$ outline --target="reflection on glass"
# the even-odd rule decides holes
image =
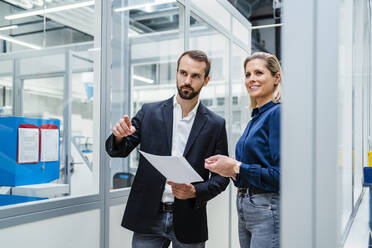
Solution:
[[[111,117],[111,127],[124,115],[129,114],[132,118],[144,103],[162,100],[172,96],[175,92],[177,58],[183,51],[183,42],[179,34],[179,8],[177,3],[156,4],[152,1],[132,1],[126,3],[122,1],[113,1],[112,31],[113,36],[111,41],[112,53],[112,65],[111,102],[112,106]],[[139,156],[137,149],[131,153],[128,159],[111,159],[111,188],[116,189],[130,186],[138,164]]]

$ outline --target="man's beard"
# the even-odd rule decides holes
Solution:
[[[202,87],[197,91],[189,85],[184,85],[180,87],[177,86],[178,93],[181,98],[186,100],[190,100],[199,95],[200,92]],[[188,89],[188,93],[184,92],[183,89],[184,89],[186,88]]]

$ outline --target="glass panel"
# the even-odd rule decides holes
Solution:
[[[353,96],[353,151],[352,149],[353,155],[354,195],[354,206],[357,200],[360,195],[362,190],[363,170],[363,156],[364,158],[363,143],[364,138],[363,129],[364,122],[363,95],[363,67],[365,50],[364,43],[364,19],[364,14],[356,14],[368,10],[363,8],[364,2],[359,2],[355,2],[353,7],[354,11],[353,16],[353,27],[352,62],[353,60],[352,68]]]
[[[23,91],[23,112],[25,117],[48,118],[56,118],[62,121],[63,117],[63,95],[64,77],[49,77],[51,78],[30,79],[24,80]]]
[[[12,106],[13,92],[12,88],[13,88],[12,82],[12,78],[10,77],[0,77],[0,116],[3,116],[12,115]]]
[[[233,18],[233,34],[245,44],[248,46],[250,43],[250,33],[247,27],[246,27],[239,21],[235,18]]]
[[[190,49],[196,49],[204,51],[208,56],[211,62],[210,77],[211,78],[207,86],[205,86],[201,92],[200,98],[202,102],[205,102],[210,109],[225,118],[225,109],[227,108],[225,99],[227,98],[228,86],[227,78],[228,74],[228,42],[227,38],[219,33],[196,16],[195,14],[191,12],[190,25]]]
[[[77,1],[73,0],[55,1],[45,1],[41,0],[23,1],[0,1],[1,16],[3,17],[0,23],[2,30],[0,34],[0,39],[5,41],[2,45],[1,52],[5,53],[23,50],[36,50],[48,47],[82,42],[93,41],[94,37],[94,22],[95,18],[94,1],[89,1],[83,0]],[[26,11],[36,11],[44,9],[43,3],[46,4],[45,8],[47,12],[55,7],[68,7],[62,11],[62,10],[51,13],[47,13],[44,21],[44,16],[43,12],[30,16],[20,16],[18,15]]]
[[[115,125],[117,121],[125,115],[134,116],[144,103],[162,100],[172,96],[175,91],[176,62],[183,49],[183,41],[180,37],[179,32],[179,8],[177,3],[171,3],[154,5],[138,8],[134,8],[140,3],[137,1],[129,1],[128,6],[124,6],[122,1],[114,0],[112,4],[113,11],[112,22],[112,36],[111,45],[112,49],[111,92],[111,126]],[[131,179],[135,173],[138,165],[139,156],[137,151],[138,146],[127,159],[113,158],[110,163],[111,167],[112,189],[127,187],[131,186]],[[154,3],[154,1],[141,1],[141,4]]]
[[[230,14],[221,4],[214,0],[202,0],[204,1],[196,0],[190,0],[207,15],[227,30],[230,31],[231,27],[230,26],[231,21],[230,19],[231,15]],[[213,10],[213,14],[211,14],[211,10]]]
[[[244,65],[244,60],[249,54],[234,43],[232,46],[232,69],[231,73],[232,79],[232,104],[231,108],[232,112],[232,120],[231,137],[230,141],[234,149],[235,149],[235,145],[242,134],[250,118],[249,112],[250,112],[249,105],[250,107],[250,99],[245,86]],[[232,154],[235,154],[235,150],[232,150]]]
[[[74,52],[72,55],[72,67],[75,73],[76,70],[90,71],[93,71],[93,67],[94,61],[92,52],[88,51],[80,51],[78,52]]]
[[[352,211],[353,200],[352,197],[353,186],[352,179],[353,150],[352,146],[353,142],[353,136],[352,125],[353,120],[352,97],[353,93],[352,78],[352,34],[353,30],[352,11],[352,7],[348,6],[352,1],[346,1],[341,4],[340,19],[340,24],[343,28],[343,32],[340,32],[339,49],[339,69],[338,92],[339,96],[338,109],[338,162],[339,184],[340,190],[339,194],[340,216],[340,233],[342,233],[346,230],[346,226]]]
[[[90,193],[97,193],[95,186],[97,186],[94,173],[96,173],[98,169],[98,163],[93,160],[93,156],[95,151],[93,146],[94,138],[93,132],[94,128],[93,121],[94,85],[94,77],[93,72],[89,71],[72,74],[72,103],[71,108],[72,112],[71,119],[71,152],[73,161],[73,172],[71,176],[71,195],[80,195]]]
[[[99,83],[94,68],[99,68],[100,55],[94,56],[88,49],[92,47],[93,43],[65,45],[93,39],[94,21],[94,1],[89,5],[48,15],[45,33],[39,31],[44,18],[37,16],[23,18],[11,21],[19,27],[5,33],[16,39],[46,47],[64,44],[63,49],[51,47],[47,49],[12,52],[18,50],[30,49],[10,41],[2,42],[2,53],[10,53],[14,60],[8,61],[8,55],[0,55],[0,136],[8,142],[0,144],[0,192],[3,197],[0,206],[44,199],[97,194],[99,182],[99,165],[93,158],[98,156],[98,145],[94,142],[99,134],[97,126],[99,122],[99,108],[93,109],[93,104],[99,107],[98,99],[93,92]],[[0,8],[3,15],[20,11],[21,0],[11,4],[0,0]],[[80,2],[69,0],[59,4],[66,5]],[[47,8],[57,5],[46,0]],[[18,93],[13,100],[13,91]],[[32,8],[38,8],[34,3]],[[58,22],[58,26],[52,27]],[[97,26],[98,32],[101,26]],[[12,81],[14,76],[14,87]]]
[[[65,67],[65,55],[63,54],[55,54],[57,55],[45,56],[39,56],[30,58],[22,59],[20,62],[20,74],[37,74],[41,73],[58,72],[64,71]],[[33,65],[38,65],[37,67]]]
[[[9,60],[0,60],[0,74],[7,74],[11,75],[12,73],[12,67],[13,61]]]

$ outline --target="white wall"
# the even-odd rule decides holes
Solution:
[[[206,243],[206,248],[229,247],[229,207],[230,203],[229,199],[230,191],[228,187],[225,191],[208,202],[207,207],[208,228],[209,232],[209,239]]]
[[[127,205],[123,204],[112,206],[110,208],[110,214],[109,235],[109,247],[112,248],[127,248],[131,247],[132,233],[132,232],[122,227],[121,226],[122,217],[124,212],[125,206]]]
[[[89,211],[66,215],[58,217],[16,226],[0,229],[0,237],[1,247],[6,248],[79,248],[100,248],[100,213],[98,209]]]

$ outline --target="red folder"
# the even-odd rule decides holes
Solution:
[[[20,146],[19,141],[19,129],[22,128],[30,128],[37,129],[38,131],[38,126],[31,124],[20,124],[18,128],[18,134],[17,138],[18,136],[17,147],[17,157],[16,162],[19,164],[33,164],[38,163],[38,160],[37,160],[30,162],[19,162],[19,144]]]

